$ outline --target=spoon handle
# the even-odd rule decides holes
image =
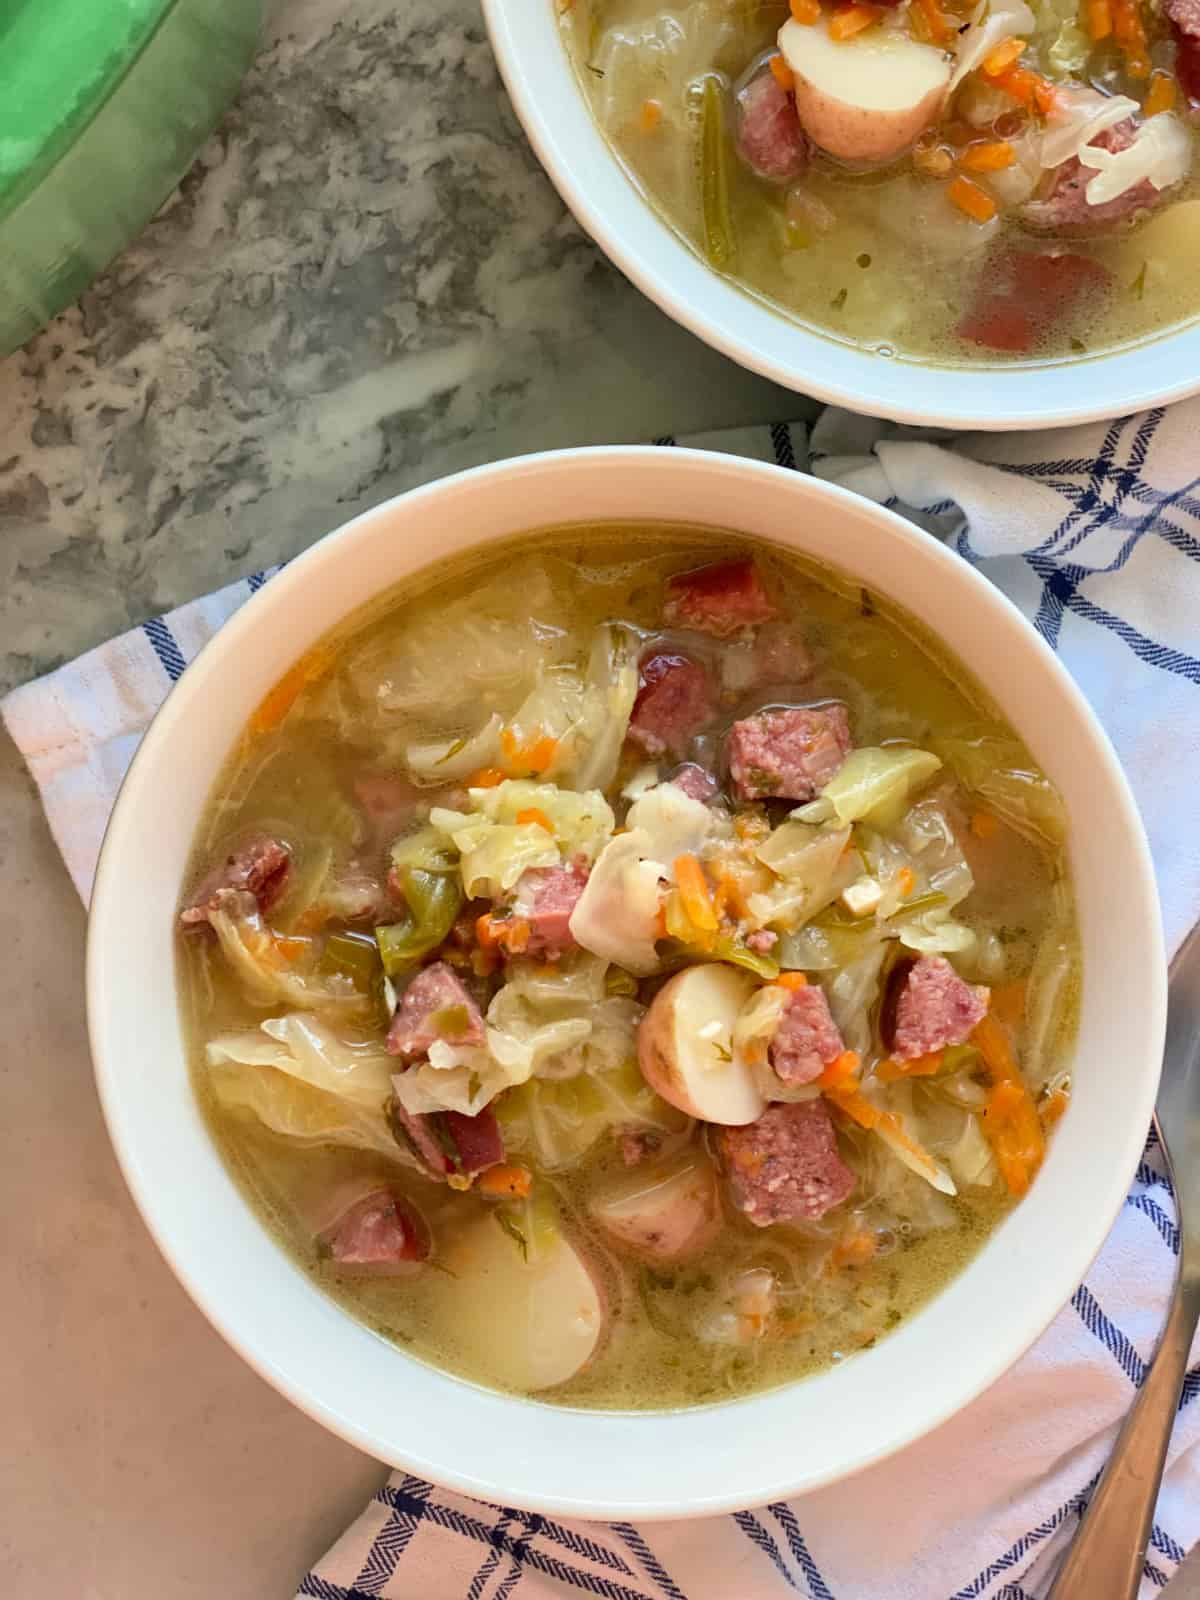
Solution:
[[[1107,1465],[1049,1593],[1048,1600],[1136,1600],[1166,1456],[1200,1308],[1200,1281],[1182,1274],[1176,1282],[1168,1318],[1155,1357],[1121,1429]]]

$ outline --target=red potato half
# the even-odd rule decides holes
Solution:
[[[655,1263],[679,1261],[696,1254],[712,1242],[721,1224],[716,1174],[705,1153],[693,1150],[681,1161],[673,1161],[668,1167],[642,1168],[638,1173],[594,1194],[588,1207],[595,1222],[615,1243]]]
[[[794,91],[798,115],[807,135],[824,151],[845,161],[882,164],[899,156],[938,118],[948,92],[953,62],[943,51],[918,41],[899,29],[874,28],[841,42],[831,39],[825,18],[812,26],[789,20],[780,30],[778,45],[794,77]]]
[[[766,1104],[746,1064],[733,1058],[732,1030],[738,1014],[758,985],[753,976],[739,969],[716,962],[688,967],[662,986],[638,1028],[638,1061],[647,1083],[666,1101],[689,1115],[711,1123],[739,1126],[756,1121]]]

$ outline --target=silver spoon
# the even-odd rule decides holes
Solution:
[[[1194,929],[1172,963],[1163,1072],[1154,1117],[1178,1201],[1181,1242],[1179,1265],[1167,1320],[1154,1359],[1116,1440],[1114,1450],[1048,1595],[1049,1600],[1136,1600],[1166,1455],[1200,1310],[1200,927]]]

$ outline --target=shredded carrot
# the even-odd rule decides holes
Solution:
[[[777,53],[771,56],[769,64],[773,76],[781,88],[786,92],[790,92],[794,87],[794,75],[781,54]]]
[[[1098,42],[1108,37],[1112,32],[1112,15],[1109,0],[1087,0],[1086,11],[1088,32],[1092,40]]]
[[[477,1180],[477,1190],[489,1195],[518,1199],[527,1198],[532,1186],[532,1174],[525,1166],[500,1164],[489,1168],[480,1174]]]
[[[1005,1024],[1012,1025],[1018,1024],[1023,1018],[1025,1010],[1027,986],[1026,980],[1018,979],[996,987],[991,991],[990,1006],[991,1014]]]
[[[475,974],[482,977],[491,975],[501,964],[499,953],[495,949],[480,947],[471,952],[470,964]]]
[[[897,873],[897,885],[902,896],[906,898],[911,895],[916,883],[915,875],[910,867],[905,866]]]
[[[515,955],[523,953],[528,946],[531,930],[529,922],[523,918],[513,917],[502,920],[493,926],[497,941],[508,954]]]
[[[1146,32],[1137,0],[1110,0],[1112,14],[1113,36],[1125,57],[1128,73],[1135,79],[1149,78],[1151,69]]]
[[[686,854],[675,859],[674,868],[678,887],[684,910],[690,922],[697,928],[706,932],[714,932],[720,927],[707,881],[700,863],[694,855]]]
[[[1015,158],[1015,154],[1012,144],[1006,140],[994,140],[969,146],[960,157],[960,166],[965,170],[973,172],[993,172],[1002,170],[1012,165]],[[988,819],[994,824],[995,819]]]
[[[816,1086],[827,1092],[831,1090],[840,1092],[855,1090],[861,1061],[857,1052],[845,1050],[826,1066],[820,1076],[815,1080]]]
[[[487,767],[478,770],[467,779],[467,788],[485,788],[496,787],[505,780],[505,775],[499,768]]]
[[[331,652],[319,645],[299,658],[275,684],[259,704],[249,719],[249,730],[252,735],[261,735],[272,730],[282,722],[304,689],[324,676],[334,663]]]
[[[956,30],[942,10],[937,0],[917,0],[911,14],[918,23],[920,29],[928,38],[930,42],[936,45],[943,45],[954,36]]]
[[[878,1126],[886,1115],[856,1089],[846,1089],[826,1088],[824,1092],[828,1099],[854,1121],[869,1130]]]
[[[993,1080],[982,1118],[982,1127],[1010,1193],[1018,1198],[1025,1193],[1044,1156],[1045,1140],[1034,1102],[1020,1073],[1007,1031],[997,1018],[989,1012],[976,1027],[971,1037],[980,1050]]]
[[[984,75],[993,79],[999,77],[1015,64],[1023,53],[1026,45],[1026,41],[1011,37],[998,44],[984,59],[980,69]]]
[[[802,24],[812,25],[819,21],[822,13],[819,0],[790,0],[790,8],[793,19]]]
[[[791,970],[781,972],[775,982],[786,990],[795,991],[807,987],[808,981],[804,972]]]
[[[743,917],[748,911],[744,889],[736,875],[724,870],[718,865],[715,870],[720,892],[723,897],[722,905],[727,906],[733,917]]]
[[[484,913],[477,918],[475,924],[476,939],[481,947],[485,949],[495,949],[499,944],[499,939],[493,919],[489,913]]]
[[[658,128],[662,120],[662,103],[655,99],[647,99],[643,103],[639,113],[638,124],[640,131],[644,134],[651,134]]]
[[[1176,102],[1176,83],[1173,76],[1165,72],[1155,72],[1151,80],[1150,87],[1143,105],[1143,112],[1147,118],[1172,109]]]
[[[997,209],[995,200],[981,188],[969,179],[959,175],[949,183],[947,190],[948,197],[959,209],[976,222],[982,224],[991,220]]]
[[[275,951],[284,962],[289,963],[293,962],[303,955],[309,947],[309,941],[305,938],[275,936],[273,943]]]
[[[872,1259],[876,1251],[877,1241],[874,1234],[864,1229],[853,1234],[839,1243],[832,1252],[831,1259],[834,1266],[860,1266]]]
[[[534,824],[553,834],[554,826],[544,811],[536,807],[530,807],[518,811],[516,815],[517,825]]]
[[[998,819],[992,814],[983,810],[973,813],[970,822],[970,831],[977,838],[984,841],[994,838],[1000,829]],[[1011,146],[1007,146],[1010,152],[1011,160]]]
[[[1044,116],[1054,109],[1057,102],[1057,91],[1050,81],[1029,69],[1014,65],[993,79],[994,84],[1026,107]]]
[[[883,9],[877,6],[859,3],[839,6],[834,12],[828,26],[829,37],[838,42],[843,42],[857,35],[878,21]]]
[[[535,775],[545,772],[553,762],[559,741],[547,735],[532,739],[523,744],[519,743],[512,729],[506,728],[501,732],[501,742],[503,753],[511,766]]]
[[[939,1050],[918,1057],[903,1061],[890,1058],[880,1063],[874,1074],[883,1082],[893,1082],[905,1078],[934,1076],[941,1070],[945,1054]]]
[[[1056,1090],[1043,1101],[1039,1108],[1039,1115],[1043,1130],[1048,1131],[1056,1125],[1067,1109],[1070,1099],[1069,1090],[1064,1087]]]

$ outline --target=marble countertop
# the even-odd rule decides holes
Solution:
[[[137,621],[294,552],[359,510],[418,481],[503,455],[573,443],[616,442],[805,413],[810,407],[733,367],[666,320],[611,267],[571,221],[526,144],[499,84],[476,0],[279,0],[240,98],[164,210],[80,304],[0,367],[0,693]],[[10,953],[0,969],[0,1121],[8,1133],[0,1177],[0,1242],[8,1293],[0,1408],[8,1426],[0,1467],[0,1564],[11,1590],[50,1600],[266,1600],[284,1595],[365,1503],[384,1471],[295,1412],[222,1344],[171,1277],[132,1208],[103,1131],[90,1070],[82,1005],[84,918],[12,745],[0,731],[0,900],[14,908]]]

